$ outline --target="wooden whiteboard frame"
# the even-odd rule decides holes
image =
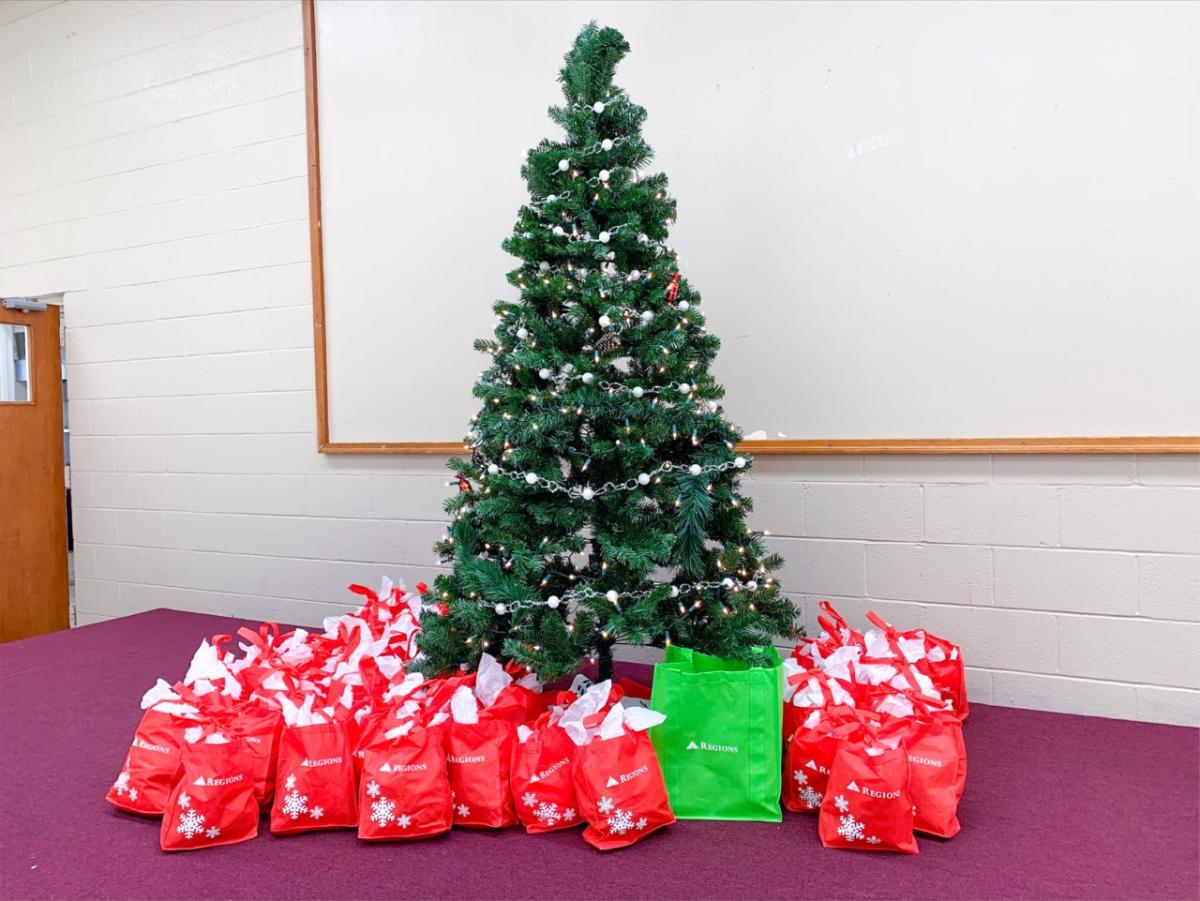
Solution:
[[[1200,453],[1200,436],[1146,436],[1134,437],[973,438],[889,439],[772,439],[743,441],[739,448],[753,455],[945,454],[1117,454],[1140,453]],[[319,452],[327,454],[407,454],[452,455],[464,451],[463,441],[386,442],[334,442],[329,440],[327,351],[326,346],[317,74],[315,0],[302,0],[305,77],[310,231],[316,383],[316,433]]]

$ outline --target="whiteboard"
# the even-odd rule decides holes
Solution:
[[[618,81],[650,114],[644,131],[679,203],[672,241],[722,348],[714,370],[727,389],[726,410],[749,436],[827,439],[1195,434],[1199,432],[1200,240],[1200,4],[653,3],[422,3],[316,1],[316,30],[329,436],[332,442],[457,441],[478,405],[470,389],[487,360],[470,343],[492,333],[491,301],[515,295],[503,277],[516,263],[499,248],[526,196],[518,170],[528,147],[559,132],[544,112],[561,98],[556,79],[562,56],[588,16],[621,29],[634,49],[618,70]]]

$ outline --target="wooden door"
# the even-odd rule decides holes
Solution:
[[[51,305],[46,310],[26,313],[0,308],[0,643],[67,628],[69,624],[69,600],[63,446],[63,412],[58,307]]]

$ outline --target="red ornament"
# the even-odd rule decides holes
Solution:
[[[417,582],[415,586],[419,595],[424,595],[428,591],[428,587],[426,583],[422,582]]]
[[[465,475],[461,472],[456,472],[455,477],[457,480],[460,493],[470,493],[473,491],[473,487]]]
[[[666,298],[669,303],[674,303],[677,297],[681,278],[681,275],[677,270],[672,276],[666,292]]]

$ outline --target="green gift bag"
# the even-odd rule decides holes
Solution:
[[[751,668],[741,661],[716,657],[672,645],[667,648],[665,661],[655,666],[650,707],[667,715],[664,723],[651,731],[673,810],[678,818],[705,819],[781,821],[782,662],[773,648],[765,649],[771,665]]]

